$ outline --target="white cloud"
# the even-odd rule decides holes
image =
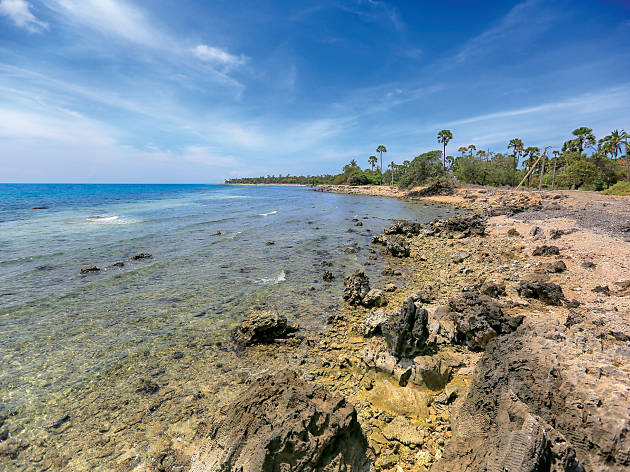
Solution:
[[[203,44],[199,44],[193,50],[193,54],[199,59],[203,61],[225,65],[240,65],[245,63],[247,59],[246,57],[242,55],[236,56],[231,54],[224,50],[217,47],[210,46]]]
[[[0,14],[11,18],[16,25],[29,31],[35,33],[48,29],[48,24],[37,19],[31,11],[31,5],[25,0],[0,0]]]

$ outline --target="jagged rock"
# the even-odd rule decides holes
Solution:
[[[383,234],[381,234],[372,237],[372,244],[376,244],[385,246],[387,244],[387,240],[388,240],[387,236]]]
[[[367,442],[358,422],[354,407],[341,397],[330,394],[323,386],[305,383],[294,373],[284,372],[274,376],[268,376],[258,379],[232,404],[225,407],[211,420],[208,435],[199,451],[192,459],[190,472],[220,472],[229,471],[252,472],[336,472],[341,471],[366,472],[370,471],[370,461],[367,454]]]
[[[534,249],[533,254],[532,252],[533,256],[543,256],[558,255],[560,254],[559,249],[558,247],[554,246],[543,245]]]
[[[88,266],[83,267],[80,269],[80,273],[83,274],[84,274],[101,271],[99,270],[102,270],[96,266],[92,265],[88,265]]]
[[[621,313],[609,312],[594,322],[591,312],[580,315],[581,320],[564,324],[558,319],[528,318],[527,323],[510,335],[492,340],[478,363],[468,394],[461,404],[454,427],[455,439],[446,448],[442,460],[431,470],[441,472],[457,470],[515,471],[519,472],[558,471],[582,472],[594,470],[608,472],[627,470],[630,466],[630,417],[628,413],[630,382],[625,367],[630,361],[630,345],[624,342],[602,349],[602,338],[621,332],[630,332],[628,322]]]
[[[388,320],[389,316],[382,310],[374,310],[367,315],[363,322],[362,327],[362,334],[366,337],[381,334],[381,328],[384,323]]]
[[[116,267],[121,268],[119,267],[124,267],[124,262],[120,261],[118,262],[114,262],[116,263],[112,264],[112,267]]]
[[[506,295],[506,287],[504,283],[487,283],[481,286],[480,292],[485,295],[495,298]]]
[[[496,336],[513,332],[521,323],[524,317],[520,316],[511,317],[503,314],[502,309],[493,298],[473,292],[463,292],[457,297],[451,298],[448,303],[452,313],[445,318],[453,321],[455,330],[455,343],[464,344],[473,350],[483,350],[488,342]]]
[[[408,257],[410,254],[410,247],[408,241],[403,237],[398,235],[388,236],[386,243],[386,252],[391,255],[395,257]]]
[[[415,191],[409,192],[408,191],[407,198],[419,198],[438,195],[452,195],[454,191],[453,187],[451,184],[443,182],[437,182],[423,189]]]
[[[362,300],[361,304],[367,308],[377,307],[381,307],[387,305],[387,300],[384,295],[382,291],[378,289],[371,289]]]
[[[390,351],[395,355],[401,357],[412,357],[423,352],[428,335],[428,312],[415,303],[413,297],[408,297],[403,303],[400,309],[394,312],[390,318],[382,327],[382,331],[387,345]]]
[[[323,279],[324,281],[329,282],[333,281],[335,278],[334,274],[331,272],[327,270],[326,270],[323,275]]]
[[[353,274],[345,277],[344,284],[344,292],[343,297],[345,301],[351,305],[356,306],[361,305],[364,299],[370,290],[369,279],[367,275],[362,270],[358,270]]]
[[[532,298],[537,299],[547,304],[554,305],[560,305],[565,298],[560,286],[556,284],[547,282],[534,282],[525,280],[521,280],[517,289],[519,296],[526,298]]]
[[[248,316],[234,332],[233,336],[236,343],[242,346],[250,346],[256,344],[265,344],[272,343],[277,339],[285,337],[289,334],[297,331],[297,327],[288,324],[286,317],[276,312],[268,311],[255,312]]]
[[[395,220],[392,225],[388,228],[384,230],[384,233],[388,235],[400,234],[409,237],[419,235],[423,228],[422,224],[413,222],[410,222],[406,220]]]
[[[486,220],[484,216],[479,214],[464,216],[454,216],[445,220],[438,220],[431,223],[434,231],[442,233],[442,232],[453,235],[457,234],[459,237],[482,236],[485,234],[486,224]]]

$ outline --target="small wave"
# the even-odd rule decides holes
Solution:
[[[277,214],[277,210],[273,210],[273,211],[266,213],[262,213],[257,215],[257,216],[261,216],[263,217],[272,215]]]
[[[286,275],[284,270],[282,270],[278,276],[274,278],[263,278],[259,280],[255,281],[258,283],[267,284],[277,284],[286,280]]]
[[[100,224],[129,224],[138,222],[132,219],[122,218],[116,215],[111,216],[94,216],[86,217],[85,220],[86,222]]]

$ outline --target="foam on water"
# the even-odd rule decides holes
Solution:
[[[261,213],[256,216],[261,216],[263,217],[277,214],[277,210],[275,210],[265,213]]]

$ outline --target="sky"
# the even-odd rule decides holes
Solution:
[[[384,162],[399,162],[440,147],[435,139],[439,129],[451,129],[454,136],[447,151],[454,155],[458,147],[475,144],[477,148],[504,152],[510,138],[520,137],[526,146],[561,146],[575,128],[588,125],[600,138],[614,129],[630,129],[630,0],[421,1],[335,0],[0,0],[0,182],[218,183],[229,177],[275,174],[308,175],[339,172],[353,158],[365,167],[379,144],[387,146]]]

